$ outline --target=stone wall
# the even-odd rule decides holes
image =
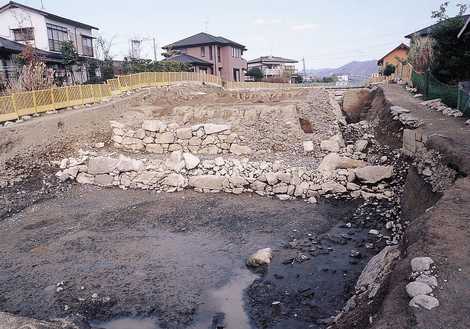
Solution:
[[[109,156],[84,155],[79,158],[64,159],[60,164],[61,170],[56,176],[62,181],[75,180],[79,183],[103,186],[118,186],[124,189],[130,188],[149,189],[165,192],[181,191],[186,188],[191,188],[201,192],[214,192],[223,191],[229,193],[240,194],[246,192],[269,196],[275,196],[282,200],[297,198],[307,199],[311,202],[316,202],[317,197],[327,195],[336,195],[345,197],[391,199],[395,196],[386,181],[392,177],[394,169],[390,166],[369,166],[363,161],[346,158],[334,153],[325,158],[318,171],[301,167],[286,167],[279,162],[251,161],[247,159],[225,158],[221,157],[203,160],[193,154],[176,151],[165,159],[137,160],[122,155],[118,158]]]
[[[181,127],[175,123],[167,123],[156,120],[145,120],[142,124],[141,128],[134,128],[115,121],[111,122],[113,130],[112,140],[116,148],[137,152],[145,152],[159,154],[167,153],[177,151],[182,151],[197,154],[204,154],[211,155],[232,153],[238,155],[247,155],[252,153],[251,148],[241,145],[242,139],[236,134],[231,132],[231,125],[227,124],[203,124]]]

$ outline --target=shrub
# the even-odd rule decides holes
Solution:
[[[394,72],[395,74],[396,69],[395,65],[391,64],[387,64],[385,68],[383,73],[385,77],[386,76],[391,76]]]

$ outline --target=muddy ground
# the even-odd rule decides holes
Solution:
[[[364,247],[367,233],[353,224],[346,226],[357,204],[331,201],[314,206],[301,201],[285,202],[249,195],[201,194],[188,192],[172,194],[158,194],[146,191],[128,191],[79,186],[74,186],[57,197],[36,203],[23,211],[0,222],[1,237],[0,244],[0,310],[41,319],[65,317],[74,313],[82,314],[89,320],[106,320],[124,317],[151,317],[157,320],[161,328],[207,328],[212,322],[232,328],[319,328],[341,308],[368,258],[375,252]],[[265,274],[248,272],[244,263],[249,254],[265,246],[275,249],[273,263]],[[241,300],[228,304],[213,303],[218,290],[220,300],[239,295]],[[280,300],[282,308],[279,314],[273,313],[271,303]],[[349,256],[353,249],[362,253],[357,259]],[[223,292],[228,283],[231,288]]]

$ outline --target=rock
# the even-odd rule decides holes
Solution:
[[[174,151],[176,152],[172,152],[165,162],[166,167],[170,170],[172,170],[178,172],[182,170],[185,166],[185,161],[183,158],[182,152],[180,151]]]
[[[143,124],[142,125],[142,129],[153,132],[158,132],[162,129],[165,129],[167,125],[162,122],[157,120],[144,120]]]
[[[99,174],[94,177],[94,184],[101,186],[112,186],[113,184],[114,177],[110,175],[106,174]]]
[[[435,262],[429,257],[416,257],[411,260],[411,268],[413,272],[421,272],[429,270],[430,270],[431,265]]]
[[[185,164],[186,169],[190,170],[195,168],[199,165],[200,161],[200,159],[196,156],[190,153],[183,153],[183,156]]]
[[[470,125],[470,119],[469,119],[465,121],[466,126],[467,125]]]
[[[345,92],[343,98],[343,104],[342,108],[343,112],[346,117],[347,121],[352,123],[356,123],[364,119],[367,114],[364,109],[369,109],[372,102],[374,98],[374,92],[366,88],[360,89],[352,89]]]
[[[77,176],[76,181],[81,184],[93,184],[94,182],[94,176],[86,173],[79,173]]]
[[[330,140],[332,139],[328,140],[321,141],[320,146],[321,150],[323,151],[334,152],[336,153],[340,151],[340,147],[339,143],[335,140]]]
[[[94,147],[100,149],[98,148],[102,148],[106,145],[102,142],[98,142],[100,143],[95,143]]]
[[[119,155],[119,160],[116,166],[117,170],[120,172],[139,171],[143,169],[144,165],[143,161],[130,158],[123,155]]]
[[[330,193],[339,194],[347,192],[347,188],[342,185],[338,183],[334,182],[326,182],[321,185],[322,191],[325,193]]]
[[[251,148],[247,146],[243,146],[236,144],[232,144],[230,148],[230,152],[237,155],[247,155],[252,154],[252,152]]]
[[[393,173],[393,166],[365,166],[367,167],[360,168],[355,170],[356,177],[362,182],[369,184],[374,184],[379,182],[385,179],[392,177]]]
[[[119,161],[118,159],[107,157],[102,156],[98,157],[92,158],[88,161],[88,173],[93,175],[100,174],[107,174],[113,172],[116,168]]]
[[[274,185],[278,182],[278,178],[277,174],[272,172],[269,172],[265,174],[266,179],[269,185]]]
[[[165,153],[163,147],[159,144],[147,144],[146,147],[146,151],[150,153],[161,154]]]
[[[161,182],[165,185],[171,186],[179,188],[184,188],[186,185],[187,187],[187,181],[183,175],[175,173],[172,173],[170,174]]]
[[[354,183],[348,182],[346,186],[347,190],[351,191],[355,191],[360,190],[360,186]]]
[[[432,288],[436,288],[438,285],[437,279],[436,277],[431,275],[422,274],[414,281],[418,282],[422,282],[426,284]]]
[[[155,138],[155,143],[160,144],[169,144],[173,143],[175,139],[174,136],[173,132],[166,132],[158,134],[157,134]]]
[[[397,246],[387,246],[378,254],[371,258],[359,277],[355,287],[356,291],[366,291],[369,299],[373,299],[382,288],[384,288],[383,285],[387,280],[393,266],[394,261],[399,258],[400,252]]]
[[[418,295],[411,299],[410,303],[409,301],[409,306],[412,307],[419,308],[421,307],[430,310],[439,306],[439,300],[436,298],[432,296],[424,295]]]
[[[417,282],[415,281],[416,282],[411,282],[407,284],[406,289],[406,291],[410,298],[412,298],[419,295],[426,295],[432,292],[433,290],[432,288],[425,283],[421,282]]]
[[[334,170],[339,169],[345,169],[360,168],[366,166],[366,163],[362,161],[339,156],[337,153],[331,153],[324,157],[319,166],[318,169],[322,174],[326,175],[330,175]]]
[[[370,229],[372,230],[369,230],[368,234],[377,236],[378,235],[381,233],[379,231],[375,229]]]
[[[192,130],[189,126],[189,128],[181,128],[176,130],[176,134],[177,138],[185,140],[193,138],[192,137]]]
[[[403,108],[399,106],[391,106],[390,110],[393,116],[394,115],[399,115],[407,113],[410,113],[410,110]]]
[[[314,145],[313,141],[304,141],[303,144],[304,151],[305,153],[309,153],[314,151]]]
[[[255,267],[263,266],[265,265],[269,265],[272,259],[272,252],[271,248],[264,248],[266,249],[261,249],[259,250],[248,258],[246,262],[248,266]]]
[[[198,176],[193,176],[189,178],[189,186],[200,189],[215,190],[222,190],[225,182],[226,178],[222,176],[210,175],[200,175]]]
[[[307,199],[307,202],[312,204],[316,204],[317,203],[317,199],[315,197],[311,197]]]
[[[247,185],[248,185],[248,181],[244,178],[240,176],[237,175],[229,177],[229,182],[235,187],[243,187]]]
[[[284,183],[290,184],[289,183],[291,182],[292,176],[290,173],[283,172],[279,172],[275,175],[277,175],[278,180]]]
[[[356,141],[356,142],[354,146],[357,152],[361,152],[365,151],[368,145],[368,141],[366,140],[360,140]]]
[[[231,125],[225,124],[204,124],[203,127],[206,134],[209,135],[223,132],[229,130],[231,130]]]
[[[291,196],[287,194],[277,194],[276,197],[281,201],[287,201],[291,199]]]

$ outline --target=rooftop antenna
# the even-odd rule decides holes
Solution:
[[[43,0],[41,0],[41,9],[45,10],[43,9],[46,9],[44,7]]]

